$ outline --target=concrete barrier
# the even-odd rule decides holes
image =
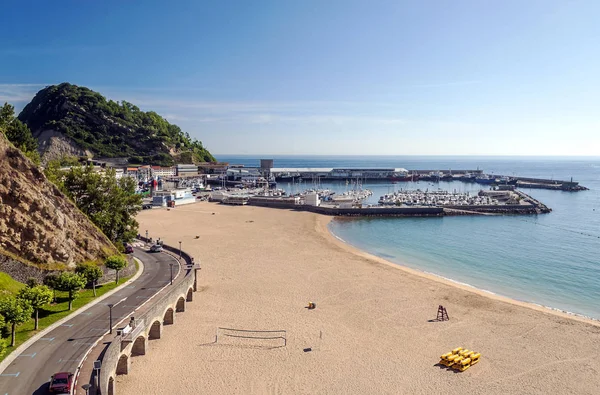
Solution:
[[[150,340],[161,339],[163,325],[173,325],[176,320],[176,313],[184,312],[186,303],[193,301],[193,293],[197,288],[197,273],[198,267],[194,265],[193,257],[181,250],[181,270],[183,274],[174,281],[172,286],[168,286],[152,299],[139,317],[135,317],[135,326],[132,331],[125,333],[117,329],[117,334],[106,349],[102,358],[102,365],[99,376],[99,392],[103,395],[113,395],[117,394],[116,385],[116,375],[128,374],[130,370],[132,357],[145,355]],[[163,245],[164,249],[179,256],[180,252],[179,248]],[[138,237],[141,241],[149,242],[144,237]]]

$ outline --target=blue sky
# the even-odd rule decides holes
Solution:
[[[0,24],[0,99],[22,108],[42,86],[66,81],[91,88],[114,100],[128,100],[146,110],[154,110],[202,141],[216,154],[548,155],[600,155],[600,38],[600,1],[483,1],[355,1],[351,0],[253,1],[178,1],[129,1],[38,1],[26,5],[16,1],[4,1]]]

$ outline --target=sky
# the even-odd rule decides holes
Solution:
[[[65,82],[88,87],[113,100],[127,100],[145,110],[154,110],[202,142],[213,154],[408,155],[545,155],[600,156],[600,23],[600,1],[537,0],[407,1],[302,0],[244,1],[31,1],[26,5],[18,1],[4,0],[0,20],[0,102],[9,101],[20,111],[43,86]]]

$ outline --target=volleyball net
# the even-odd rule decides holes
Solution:
[[[268,347],[285,347],[287,344],[287,334],[285,330],[252,330],[218,327],[216,330],[215,342],[222,344],[228,340],[239,340],[240,342],[249,343],[249,345]]]

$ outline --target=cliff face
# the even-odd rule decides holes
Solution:
[[[79,262],[101,258],[116,252],[113,245],[53,184],[48,181],[38,167],[27,159],[0,134],[0,254],[13,255],[37,264],[43,268],[56,263],[61,263],[71,266]]]
[[[38,140],[40,153],[44,162],[64,155],[91,156],[110,158],[130,158],[132,163],[151,163],[159,165],[172,165],[176,159],[184,158],[183,163],[214,161],[214,157],[203,147],[201,142],[193,139],[176,125],[171,124],[155,112],[144,112],[131,103],[108,100],[100,94],[84,87],[64,83],[47,87],[39,91],[33,99],[19,115],[19,119],[27,125]]]

